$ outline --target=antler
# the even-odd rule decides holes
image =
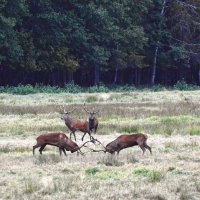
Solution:
[[[101,151],[105,153],[107,151],[105,150],[96,150],[91,148],[87,146],[85,146],[93,152],[101,152]]]
[[[74,108],[70,111],[67,112],[65,109],[65,106],[63,105],[59,107],[61,108],[60,109],[63,111],[65,112],[63,113],[68,113],[69,114],[75,110],[77,108]]]
[[[84,105],[84,109],[89,115],[90,113],[85,107],[85,102]]]
[[[86,146],[84,145],[88,143],[93,141],[88,141],[86,142],[79,147],[79,151],[83,146]]]

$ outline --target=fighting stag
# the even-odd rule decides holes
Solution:
[[[126,135],[122,135],[117,138],[113,141],[107,144],[105,148],[102,143],[101,143],[104,148],[104,150],[96,150],[90,149],[94,152],[104,151],[102,152],[106,153],[107,152],[113,154],[115,154],[116,151],[118,155],[122,149],[123,149],[134,146],[138,145],[142,150],[144,155],[145,152],[147,148],[150,152],[152,155],[151,147],[148,146],[146,142],[148,137],[144,134],[140,133],[138,134]]]
[[[70,115],[75,109],[75,107],[72,111],[68,112],[66,111],[64,105],[62,108],[60,105],[60,108],[64,113],[62,117],[60,118],[65,121],[66,126],[68,127],[71,132],[70,133],[70,140],[71,138],[72,133],[76,142],[76,139],[75,132],[79,130],[80,131],[84,133],[83,137],[82,138],[82,142],[87,132],[89,134],[91,142],[93,140],[93,136],[92,138],[89,127],[89,122],[86,120],[76,120],[71,118]],[[63,111],[62,109],[63,107]]]
[[[87,143],[92,141],[88,141],[84,143],[84,144],[79,147],[77,144],[67,137],[65,133],[61,132],[54,132],[56,133],[51,133],[43,134],[37,137],[37,141],[36,145],[33,146],[33,156],[34,154],[35,149],[40,147],[39,151],[42,156],[42,151],[43,151],[46,145],[50,145],[55,146],[59,148],[60,155],[62,154],[62,150],[66,156],[66,151],[71,151],[71,153],[77,152],[83,154],[81,151],[81,148]]]
[[[96,111],[95,113],[94,108],[92,112],[87,110],[85,106],[85,102],[84,104],[84,109],[89,115],[89,130],[92,131],[94,130],[94,133],[95,135],[98,127],[98,120],[96,116],[96,114],[100,111]]]

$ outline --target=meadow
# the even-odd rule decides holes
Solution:
[[[195,200],[200,199],[200,127],[200,91],[165,91],[153,92],[145,89],[144,91],[95,93],[60,93],[56,94],[46,93],[19,95],[4,93],[0,93],[0,199],[26,199],[33,200],[37,199],[46,200],[56,199],[61,200],[67,199],[74,200],[80,199],[113,200],[124,199],[179,200]],[[32,147],[36,142],[36,137],[40,134],[55,131],[65,131],[69,136],[69,132],[61,118],[60,105],[65,105],[67,110],[76,109],[72,114],[73,118],[87,119],[87,114],[83,109],[84,101],[88,110],[99,110],[98,118],[100,122],[99,129],[94,137],[101,141],[104,145],[113,140],[121,134],[129,134],[140,132],[148,135],[148,144],[152,147],[153,155],[148,152],[143,156],[140,147],[135,147],[124,150],[118,155],[112,156],[108,154],[91,152],[87,148],[83,148],[84,156],[68,153],[67,157],[59,155],[58,147],[47,147],[41,156],[36,148],[36,154],[32,156]],[[82,144],[81,138],[83,134],[77,131],[78,144]],[[100,145],[89,144],[90,148],[101,149]],[[90,139],[86,135],[85,140]]]

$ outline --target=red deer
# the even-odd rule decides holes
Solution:
[[[96,116],[96,114],[100,111],[96,111],[95,113],[94,108],[92,112],[88,111],[85,107],[85,102],[84,105],[84,109],[89,115],[89,129],[90,131],[94,130],[95,135],[98,127],[98,120]]]
[[[64,120],[66,125],[69,129],[71,131],[70,136],[70,140],[71,138],[72,133],[76,142],[76,139],[75,132],[78,130],[82,132],[84,132],[84,136],[83,134],[82,140],[82,142],[87,132],[89,134],[91,142],[94,138],[91,135],[89,128],[89,122],[86,120],[77,120],[73,119],[70,117],[70,113],[76,109],[73,109],[73,110],[69,112],[65,111],[64,107],[63,105],[64,115],[60,118],[63,120]]]
[[[146,142],[148,137],[144,134],[140,133],[138,134],[126,135],[122,135],[117,138],[113,141],[107,144],[105,148],[102,143],[102,147],[103,146],[105,150],[96,150],[90,149],[94,152],[97,152],[102,151],[106,153],[107,152],[113,154],[115,154],[116,151],[118,155],[122,149],[123,149],[134,146],[138,145],[142,150],[144,155],[144,151],[145,152],[147,148],[150,152],[152,154],[151,148],[148,146]]]
[[[88,141],[86,142],[80,147],[74,142],[70,139],[62,132],[54,132],[56,133],[51,133],[43,134],[37,137],[37,144],[33,146],[33,155],[36,148],[40,147],[39,151],[41,155],[46,145],[50,145],[58,147],[60,152],[60,156],[62,154],[62,150],[66,156],[66,151],[71,151],[71,153],[78,152],[82,153],[81,152],[80,149],[87,143],[91,141]]]

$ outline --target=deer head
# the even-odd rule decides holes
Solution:
[[[74,108],[70,111],[66,111],[65,106],[63,105],[61,106],[60,107],[61,111],[64,113],[61,118],[62,120],[66,120],[64,119],[69,118],[69,115],[76,109]]]
[[[85,106],[85,102],[84,104],[84,109],[89,115],[89,121],[94,121],[96,114],[100,111],[94,111],[94,107],[92,112],[87,110]]]

